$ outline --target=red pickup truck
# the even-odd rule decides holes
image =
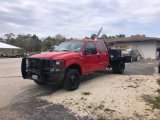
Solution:
[[[118,56],[114,54],[119,50],[116,50],[108,49],[106,42],[105,42],[101,40],[73,40],[71,41],[67,41],[62,43],[51,52],[50,52],[39,54],[34,55],[28,58],[23,58],[22,60],[21,69],[22,75],[24,79],[30,79],[32,80],[39,85],[41,85],[52,82],[55,83],[61,83],[63,84],[65,89],[68,90],[74,90],[78,88],[79,86],[80,81],[80,77],[85,74],[91,73],[91,72],[100,70],[108,68],[112,68],[113,73],[117,73],[122,74],[125,68],[125,58],[120,56],[122,55],[120,53]]]

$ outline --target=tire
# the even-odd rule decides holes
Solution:
[[[80,73],[75,69],[69,69],[66,73],[66,75],[64,81],[64,88],[69,91],[71,91],[75,90],[79,87],[80,79]]]
[[[125,66],[124,62],[122,60],[117,66],[113,66],[112,68],[112,72],[118,74],[122,74],[124,72]]]
[[[114,67],[112,67],[112,71],[113,73],[117,73],[117,69],[114,65]]]
[[[125,65],[123,61],[121,61],[118,66],[117,74],[118,72],[118,74],[122,74],[124,71]]]
[[[38,85],[42,85],[46,84],[46,83],[39,81],[34,80],[34,82]]]

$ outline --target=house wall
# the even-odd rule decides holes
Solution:
[[[139,51],[145,60],[146,59],[148,58],[155,59],[157,58],[157,51],[156,51],[158,44],[160,47],[160,42],[152,41],[145,41],[143,42],[131,42],[119,43],[115,43],[110,47],[113,48],[117,49],[118,47],[122,49],[124,48],[125,50],[125,48],[130,49],[135,49],[139,50]]]

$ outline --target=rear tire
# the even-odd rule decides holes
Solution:
[[[113,73],[117,73],[117,68],[116,67],[112,67],[112,71]]]
[[[69,91],[71,91],[75,90],[79,87],[80,79],[80,73],[75,69],[69,69],[66,73],[66,75],[64,81],[64,88]]]
[[[117,73],[122,74],[124,72],[125,64],[123,61],[121,61],[118,66],[118,68]]]
[[[34,82],[38,85],[42,85],[46,84],[46,83],[39,81],[34,80]]]
[[[120,61],[118,65],[114,65],[112,68],[112,72],[118,74],[122,74],[124,72],[125,66],[125,64],[122,60],[121,63]]]

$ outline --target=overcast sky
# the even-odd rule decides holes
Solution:
[[[7,33],[14,33],[15,35],[22,34],[35,34],[41,37],[52,36],[52,37],[59,33],[68,38],[72,37],[73,38],[84,38],[85,36],[89,36],[94,33],[97,34],[98,30],[103,26],[102,34],[111,35],[124,34],[128,36],[139,34],[141,35],[145,34],[146,36],[155,37],[160,37],[160,0],[0,0],[0,37]]]

